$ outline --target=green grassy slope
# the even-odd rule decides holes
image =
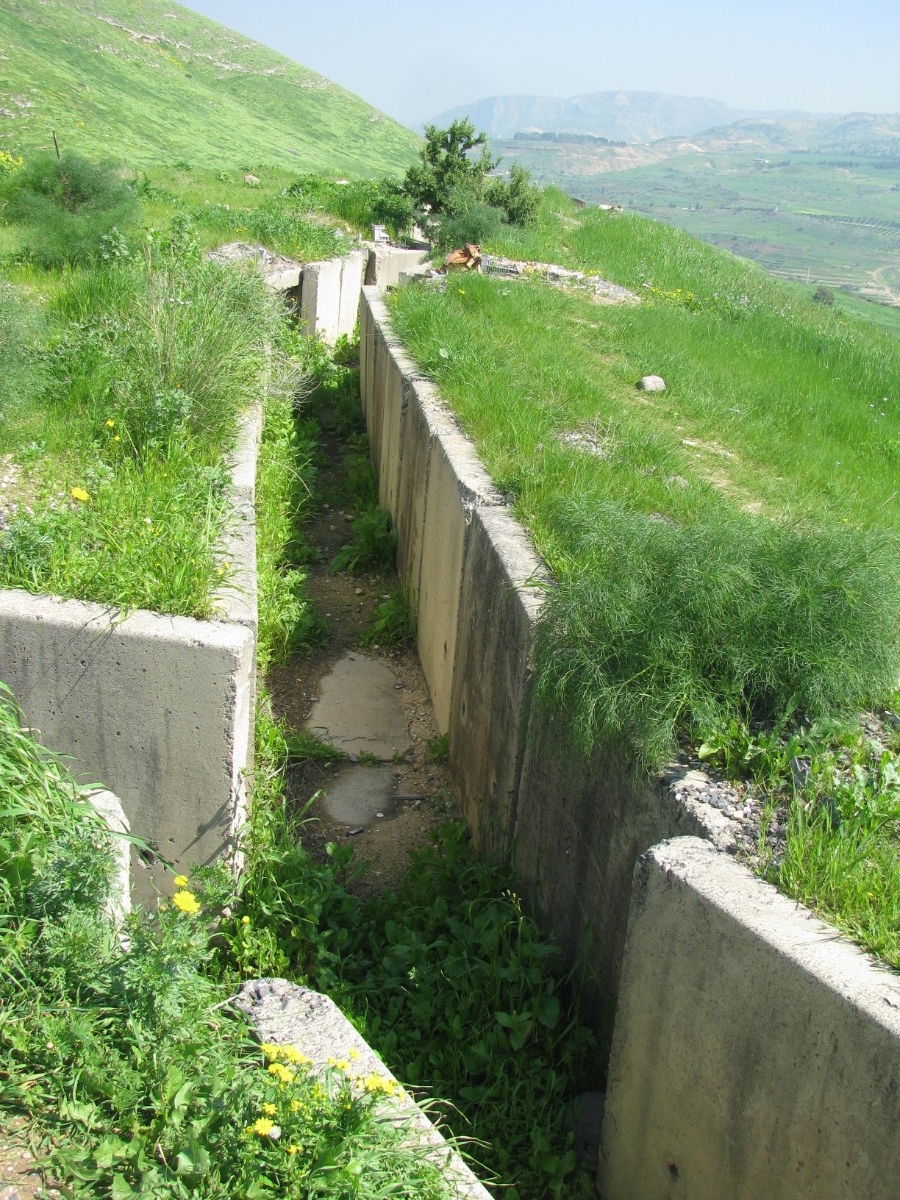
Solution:
[[[63,0],[5,0],[0,7],[0,149],[51,148],[54,128],[62,147],[92,156],[113,155],[137,166],[185,159],[196,166],[237,168],[265,164],[300,170],[321,170],[360,175],[401,171],[416,156],[416,136],[334,83],[251,40],[167,0],[88,0],[76,6]]]
[[[660,142],[642,147],[613,148],[574,142],[515,140],[496,144],[497,151],[530,167],[540,182],[554,182],[589,203],[615,203],[679,227],[704,240],[755,261],[783,279],[842,288],[864,300],[873,318],[900,331],[900,310],[883,307],[900,298],[900,218],[900,159],[883,153],[873,158],[841,151],[775,153],[735,144],[706,145],[703,135],[695,145]],[[871,135],[861,132],[861,147]]]

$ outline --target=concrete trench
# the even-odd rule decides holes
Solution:
[[[477,844],[513,858],[521,886],[571,962],[584,970],[589,1016],[610,1064],[596,1185],[603,1200],[662,1200],[680,1195],[696,1200],[896,1200],[900,1186],[900,979],[734,861],[728,821],[708,805],[678,802],[671,778],[634,779],[608,747],[584,762],[571,754],[564,729],[533,705],[531,651],[543,566],[450,413],[395,340],[377,284],[394,282],[414,261],[382,250],[370,258],[359,305],[362,401],[382,502],[399,532],[398,568],[418,608],[418,650],[440,733],[448,732],[452,778]],[[252,508],[246,464],[234,492],[247,577],[213,623],[135,613],[122,621],[99,606],[0,592],[0,673],[20,696],[49,745],[73,756],[87,778],[105,780],[119,796],[134,833],[163,840],[175,862],[207,861],[228,848],[242,811],[243,775],[251,762],[255,632]],[[310,330],[332,340],[351,317],[364,262],[310,265],[279,281],[298,296]],[[190,767],[200,755],[217,769],[195,779]]]

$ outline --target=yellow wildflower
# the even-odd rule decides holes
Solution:
[[[73,498],[81,502],[87,502],[90,498],[89,493],[83,488],[79,486],[75,486],[70,489],[70,493]]]
[[[275,1115],[277,1111],[276,1105],[270,1103],[262,1104],[262,1110],[266,1115],[271,1117]]]
[[[195,896],[189,891],[178,891],[172,898],[172,904],[182,912],[191,914],[196,913],[200,910],[200,906]]]
[[[296,1077],[296,1072],[277,1062],[272,1062],[268,1068],[268,1072],[272,1075],[277,1077],[282,1084],[293,1082]]]
[[[293,1155],[301,1151],[302,1147],[299,1145],[294,1144],[286,1148],[289,1155]]]
[[[173,881],[176,887],[181,888],[187,887],[189,881],[187,876],[180,874],[175,877]]]
[[[115,426],[115,422],[113,418],[108,418],[105,423],[108,428],[112,428]]]
[[[241,923],[245,926],[250,924],[250,920],[249,916],[245,915],[241,917]]]
[[[354,1060],[358,1060],[361,1056],[359,1051],[355,1048],[349,1048],[348,1053],[349,1057]]]
[[[281,1130],[272,1120],[267,1117],[260,1117],[252,1125],[248,1127],[247,1132],[255,1134],[261,1137],[268,1137],[276,1141],[281,1136]]]

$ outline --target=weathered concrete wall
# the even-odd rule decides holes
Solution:
[[[662,1200],[682,1196],[705,1200],[894,1200],[900,1193],[900,981],[810,914],[699,839],[679,839],[648,850],[637,866],[609,1081],[598,1182],[603,1200]]]
[[[479,844],[511,858],[543,924],[559,938],[570,961],[587,965],[587,1000],[601,1044],[609,1048],[634,862],[650,845],[676,833],[708,833],[701,818],[676,802],[663,780],[634,780],[614,753],[599,752],[586,762],[532,699],[532,641],[547,573],[523,529],[513,517],[475,453],[430,384],[420,378],[394,337],[379,288],[365,287],[360,308],[363,405],[383,503],[390,510],[399,531],[398,566],[417,610],[419,653],[440,730],[449,733],[451,770],[463,809]]]
[[[430,251],[379,245],[369,250],[365,279],[366,286],[376,286],[383,290],[397,286],[401,275],[412,271],[429,260]]]
[[[192,863],[208,863],[231,848],[246,811],[245,774],[251,765],[257,613],[254,504],[256,459],[262,414],[256,406],[243,421],[232,471],[233,524],[223,537],[222,552],[234,564],[230,582],[213,597],[222,620],[202,621],[138,611],[123,617],[118,611],[98,604],[33,595],[17,590],[0,591],[0,676],[12,689],[27,718],[45,744],[69,758],[79,782],[108,786],[119,798],[132,833],[154,846],[162,857],[184,870]],[[146,902],[165,881],[162,871],[133,870],[134,899]]]
[[[326,343],[333,344],[337,338],[340,316],[342,263],[340,258],[326,261],[307,263],[303,268],[300,311],[303,324],[310,336],[320,336]]]
[[[118,612],[98,605],[7,590],[0,592],[0,677],[9,684],[42,742],[72,759],[71,767],[81,783],[104,783],[120,798],[133,833],[156,846],[160,854],[184,870],[190,862],[209,863],[227,847],[242,818],[244,799],[243,773],[250,761],[250,714],[252,709],[254,636],[244,625],[191,620],[139,611],[120,619]]]

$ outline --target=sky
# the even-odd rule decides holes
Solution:
[[[716,99],[736,107],[834,112],[900,112],[900,0],[694,0],[557,0],[455,0],[442,4],[388,0],[190,0],[187,6],[265,44],[342,85],[401,122],[414,127],[448,109],[494,95],[520,93],[562,97],[611,90],[649,91]]]

